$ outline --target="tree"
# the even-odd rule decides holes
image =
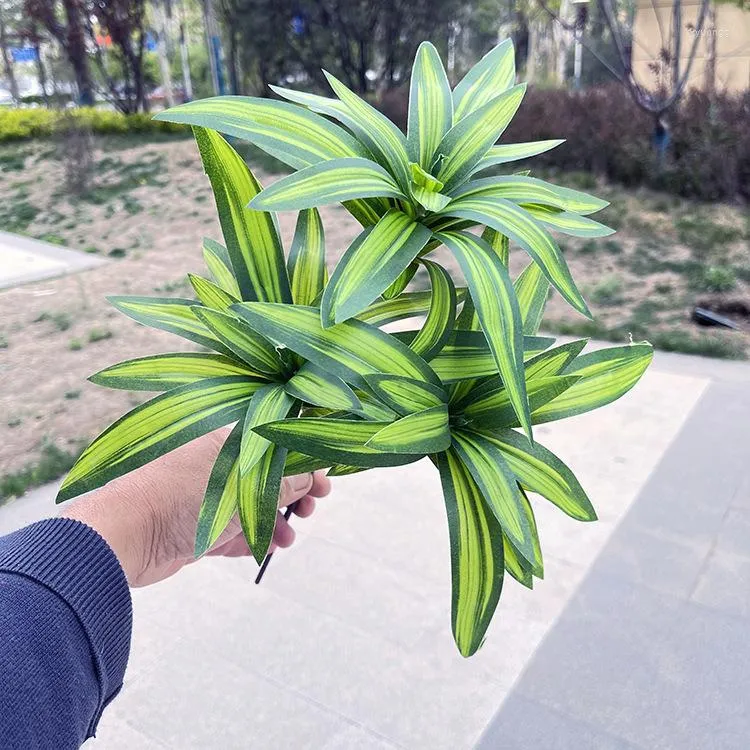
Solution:
[[[13,63],[10,52],[9,43],[8,28],[6,24],[6,13],[7,9],[4,6],[4,1],[0,0],[0,53],[2,56],[4,70],[8,83],[8,87],[12,98],[15,104],[19,102],[19,92],[13,68]]]

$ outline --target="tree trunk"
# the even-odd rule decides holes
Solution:
[[[12,99],[16,105],[20,100],[18,87],[13,67],[13,62],[9,53],[5,22],[2,13],[2,7],[0,4],[0,49]]]
[[[706,58],[704,72],[704,91],[711,97],[715,93],[716,77],[716,9],[714,5],[710,3],[706,16],[706,20],[702,29],[697,31],[703,32],[706,48]]]
[[[229,30],[229,71],[231,91],[233,95],[238,95],[242,92],[240,90],[239,73],[239,62],[238,35],[236,30],[233,28]]]
[[[73,71],[78,92],[79,103],[84,106],[92,106],[95,100],[93,83],[91,75],[86,47],[84,28],[82,16],[83,9],[77,0],[62,0],[68,22],[67,27],[67,37],[66,52]]]
[[[672,61],[672,88],[677,87],[680,77],[680,64],[681,52],[682,30],[682,0],[673,0],[672,17],[672,32],[673,36]]]

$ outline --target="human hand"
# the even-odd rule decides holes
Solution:
[[[79,520],[93,528],[106,540],[117,556],[131,586],[145,586],[169,577],[194,560],[194,546],[198,515],[213,464],[230,430],[222,429],[199,438],[112,482],[63,508],[61,515]],[[320,472],[283,478],[278,506],[283,507],[296,502],[293,513],[306,518],[315,510],[315,498],[326,496],[330,490],[330,481]],[[242,556],[251,554],[241,530],[239,519],[235,516],[207,555]],[[271,549],[291,546],[296,534],[282,514],[278,514]]]

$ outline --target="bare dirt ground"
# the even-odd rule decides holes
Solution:
[[[139,145],[102,139],[95,154],[97,177],[83,198],[64,195],[64,166],[50,144],[26,144],[0,153],[0,228],[23,233],[110,258],[110,263],[85,273],[0,291],[0,477],[35,461],[43,445],[50,442],[72,452],[115,418],[144,399],[144,395],[104,389],[86,382],[87,376],[117,361],[146,354],[190,348],[190,344],[175,336],[142,327],[109,307],[104,297],[112,293],[191,297],[186,272],[204,273],[200,239],[205,236],[222,239],[211,194],[192,140],[177,140]],[[697,331],[688,314],[697,300],[750,302],[750,224],[746,210],[725,206],[696,206],[680,199],[595,185],[580,185],[613,201],[601,219],[622,230],[612,238],[590,242],[561,238],[569,263],[597,318],[597,324],[586,323],[554,295],[550,301],[547,328],[626,341],[628,335],[655,340],[659,346],[737,357],[748,351],[749,333]],[[334,263],[357,232],[358,225],[342,208],[323,208],[330,264]],[[284,212],[279,218],[286,249],[290,244],[296,215]],[[518,249],[511,258],[516,273],[528,260]],[[255,169],[264,185],[277,177]],[[562,175],[556,181],[576,187]]]

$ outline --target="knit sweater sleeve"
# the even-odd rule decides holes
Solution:
[[[88,737],[93,736],[103,709],[121,688],[129,652],[132,621],[131,600],[125,576],[112,550],[94,530],[73,519],[52,519],[36,523],[0,538],[0,725],[0,746],[5,750],[37,750],[78,748]]]

